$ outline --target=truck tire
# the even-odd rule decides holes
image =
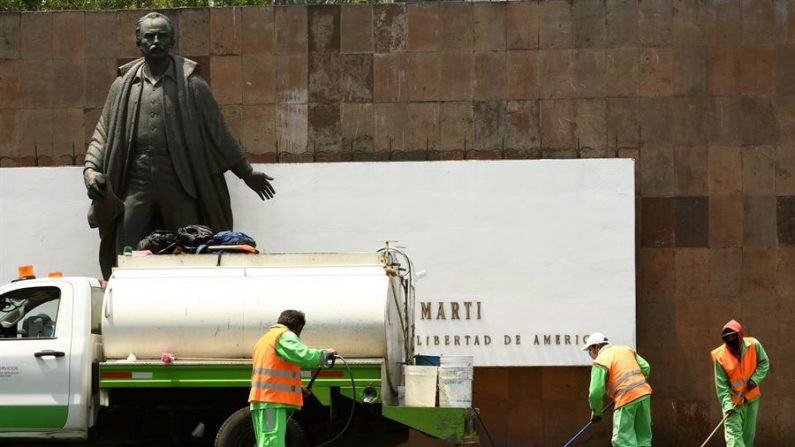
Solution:
[[[245,407],[236,411],[226,419],[219,429],[214,444],[215,447],[256,447],[256,441],[249,407]],[[286,447],[310,447],[307,437],[303,429],[300,425],[293,417],[287,420],[286,435]]]
[[[223,423],[219,429],[214,443],[215,447],[251,447],[256,446],[256,443],[251,416],[250,408],[244,407],[231,414]]]
[[[286,433],[286,447],[310,447],[308,437],[302,427],[293,417],[287,420]]]

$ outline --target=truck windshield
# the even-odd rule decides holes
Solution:
[[[55,333],[60,297],[60,289],[52,286],[17,289],[0,296],[0,339],[33,338],[41,338],[54,337]]]

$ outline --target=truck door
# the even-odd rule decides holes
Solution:
[[[71,343],[73,290],[70,284],[63,282],[38,282],[28,285],[23,282],[13,283],[8,287],[0,289],[0,431],[15,432],[61,429],[67,420],[69,399],[69,364]]]

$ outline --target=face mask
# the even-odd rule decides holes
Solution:
[[[731,347],[735,347],[739,346],[739,337],[735,336],[731,337],[724,338],[724,342],[729,346]]]
[[[588,353],[591,358],[591,359],[595,360],[597,357],[597,353],[593,350],[589,350]]]
[[[45,329],[44,334],[45,337],[53,337],[54,335],[54,329],[53,327],[49,327]]]

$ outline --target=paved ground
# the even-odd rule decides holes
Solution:
[[[108,440],[96,442],[83,442],[81,443],[67,442],[43,443],[42,441],[26,442],[0,442],[0,447],[31,447],[35,446],[48,447],[146,447],[169,446],[181,447],[183,446],[208,447],[212,446],[212,442],[207,440],[196,440],[192,442],[189,440],[185,440],[175,443],[171,441],[157,440],[152,439],[144,441],[128,441],[121,439],[117,440]],[[378,435],[379,440],[372,436],[351,435],[340,438],[328,447],[388,447],[400,445],[402,443],[399,438],[392,441],[385,439],[381,439],[383,435]],[[319,442],[324,442],[324,440],[319,440]]]
[[[167,421],[163,420],[159,426],[148,425],[148,431],[136,430],[133,423],[127,424],[117,422],[103,426],[103,430],[92,432],[92,439],[87,442],[45,442],[40,440],[8,442],[0,440],[0,447],[30,447],[34,446],[51,447],[189,447],[212,447],[217,427],[208,427],[206,436],[200,439],[191,438],[189,434],[192,428],[187,426],[180,437],[169,432]],[[376,431],[365,423],[354,423],[342,437],[328,447],[394,447],[405,443],[409,434],[404,432],[390,433],[382,430]],[[333,427],[331,432],[318,434],[315,439],[310,440],[312,445],[316,445],[328,441],[342,429],[345,421],[340,421],[337,427]]]

